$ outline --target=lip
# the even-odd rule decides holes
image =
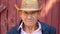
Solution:
[[[34,21],[32,20],[25,20],[28,21]]]
[[[28,21],[26,22],[33,22],[30,20]]]
[[[32,20],[27,20],[27,22],[32,22]]]

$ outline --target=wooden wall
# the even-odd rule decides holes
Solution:
[[[14,6],[16,3],[19,7],[21,3],[21,0],[0,0],[0,6],[2,5],[2,7],[0,7],[0,29],[0,34],[4,34],[13,27],[18,24],[18,23],[20,19],[18,14]],[[38,20],[45,22],[45,23],[55,27],[56,29],[56,34],[60,34],[60,0],[56,0],[58,1],[56,3],[52,5],[51,10],[50,8],[47,12],[46,9],[41,12],[40,19]],[[49,0],[44,1],[46,0],[43,1],[41,0],[43,4],[44,2],[46,6],[46,1],[47,1]],[[4,9],[4,7],[5,7],[5,8]]]

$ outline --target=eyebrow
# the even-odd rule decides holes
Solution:
[[[39,12],[39,10],[35,10],[37,11],[31,11],[34,12]],[[29,11],[25,11],[23,12],[27,12]],[[30,10],[29,12],[31,12]]]
[[[30,12],[24,11],[26,14],[31,13],[35,13],[40,11],[34,11]]]

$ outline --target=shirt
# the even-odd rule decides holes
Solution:
[[[35,30],[32,34],[42,34],[41,25],[38,21],[38,24],[39,28]],[[21,27],[21,34],[28,34],[23,30],[22,25],[23,27],[23,22],[22,22],[18,29],[18,31]]]

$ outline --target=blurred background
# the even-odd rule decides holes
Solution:
[[[18,24],[20,20],[19,15],[15,7],[15,4],[19,5],[17,6],[20,7],[21,3],[22,0],[0,0],[0,34],[6,34],[7,31],[10,30],[10,29]],[[47,24],[48,24],[55,27],[56,29],[56,34],[60,34],[60,0],[38,0],[39,2],[39,6],[40,4],[40,2],[43,7],[41,14],[40,12],[40,16],[39,20],[46,23]]]

